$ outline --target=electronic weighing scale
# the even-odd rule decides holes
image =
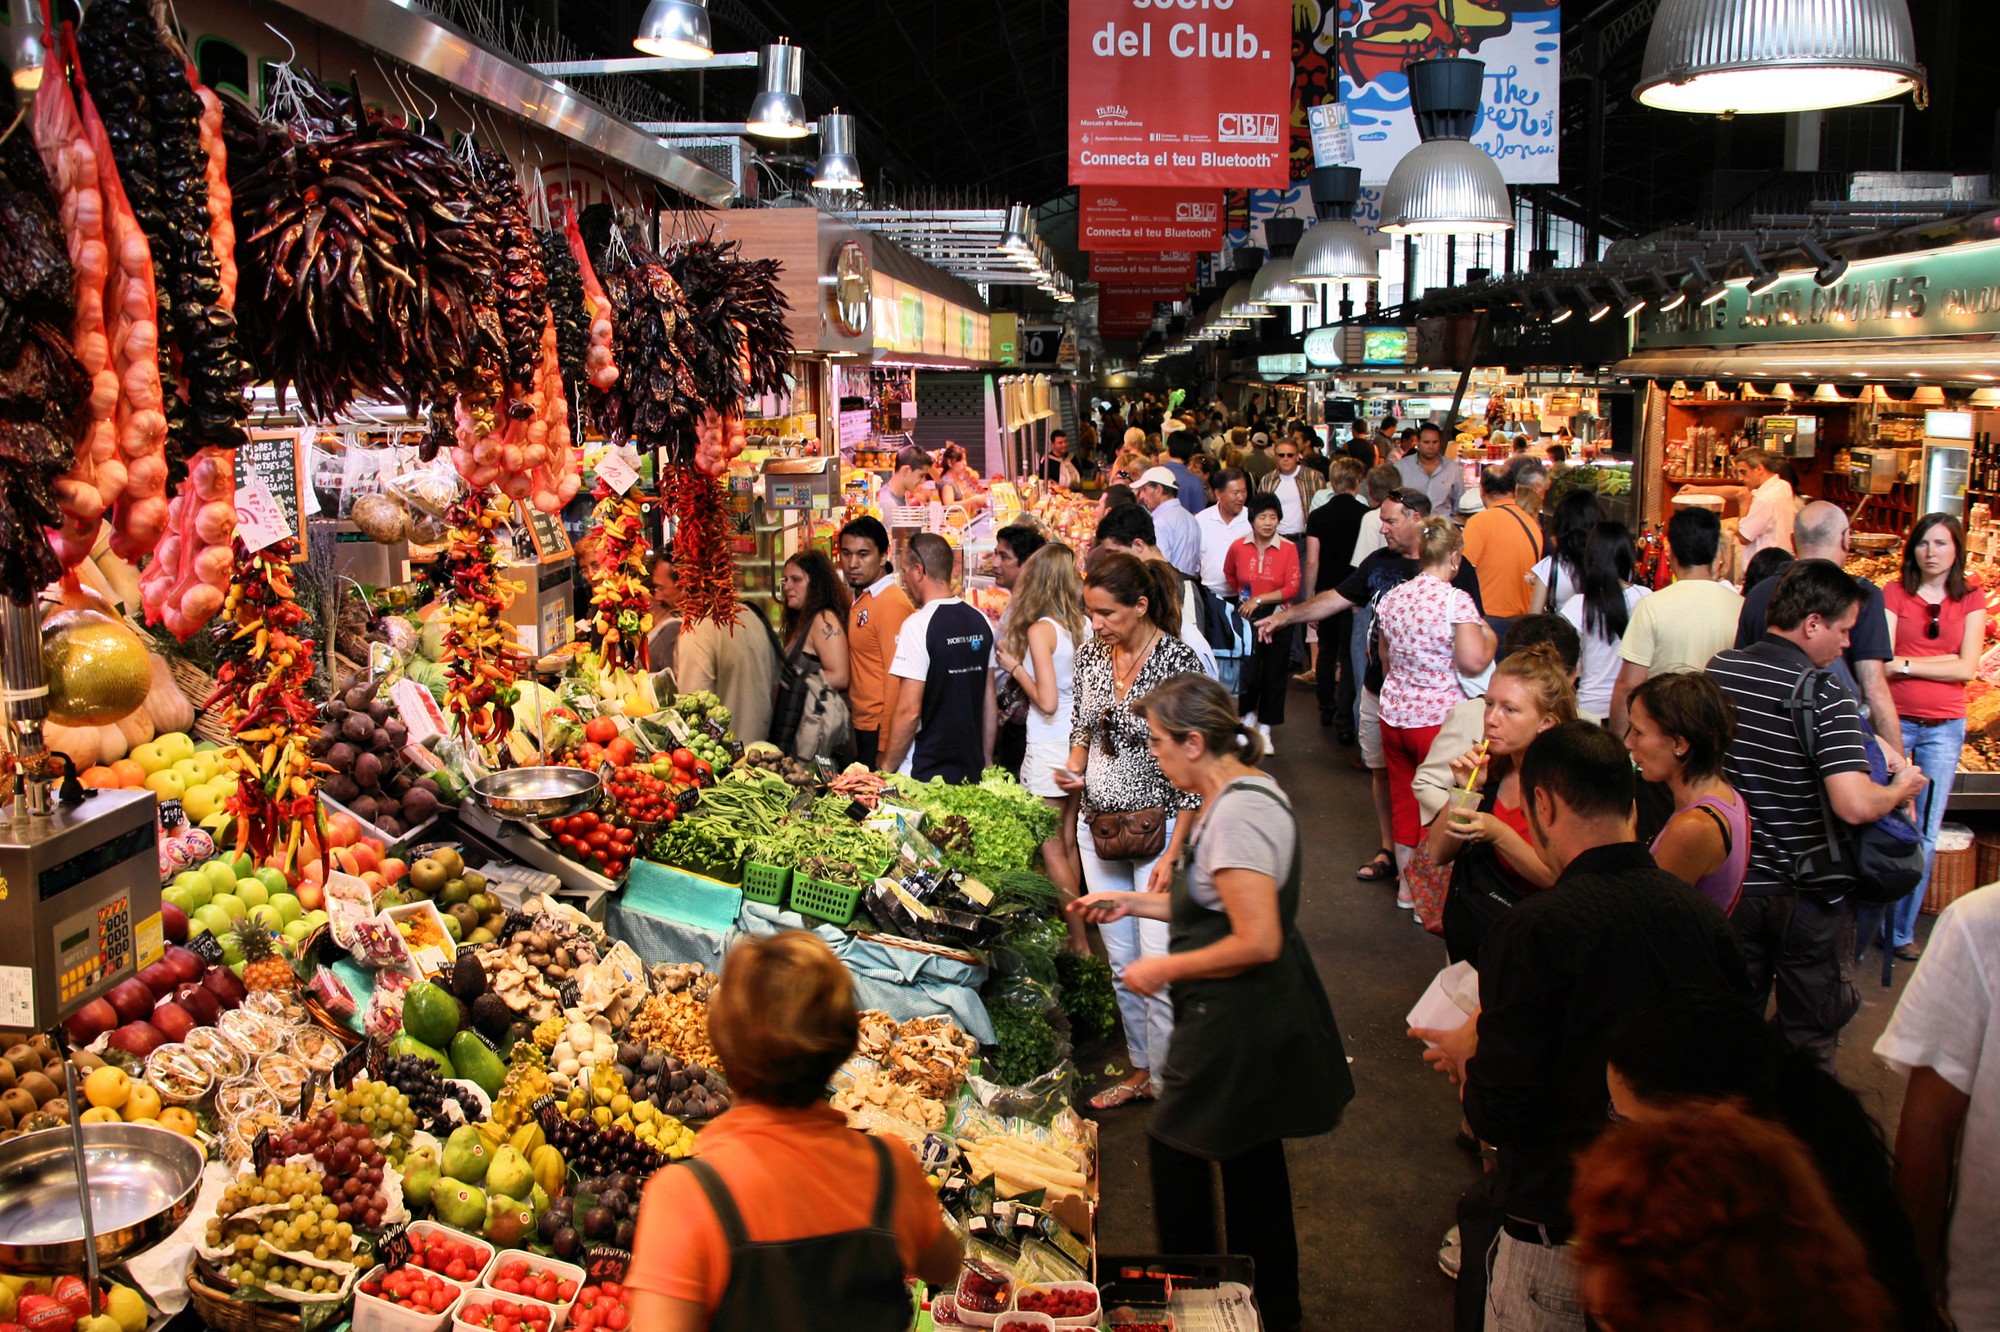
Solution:
[[[155,795],[148,790],[96,791],[74,807],[56,804],[49,815],[0,820],[0,1029],[46,1030],[164,954]]]

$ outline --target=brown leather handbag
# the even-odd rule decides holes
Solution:
[[[1132,811],[1099,811],[1087,817],[1094,851],[1099,860],[1145,862],[1155,859],[1165,848],[1168,813],[1162,806]]]

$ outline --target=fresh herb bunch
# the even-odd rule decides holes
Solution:
[[[1000,1082],[1011,1086],[1024,1086],[1055,1068],[1060,1048],[1056,1033],[1039,1005],[1004,1003],[987,1008],[997,1037],[997,1050],[990,1063]]]
[[[1119,1021],[1111,971],[1108,962],[1094,954],[1081,956],[1062,948],[1054,957],[1061,1001],[1075,1040],[1084,1041],[1107,1039],[1116,1033]]]

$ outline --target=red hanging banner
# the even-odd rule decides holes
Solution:
[[[1284,188],[1289,180],[1288,145],[1291,84],[1291,6],[1280,0],[1070,0],[1069,179],[1072,184]]]
[[[1185,284],[1194,282],[1196,275],[1196,257],[1193,251],[1164,251],[1157,253],[1132,253],[1100,250],[1089,255],[1090,281],[1100,283],[1149,283],[1157,281],[1171,281]]]
[[[1095,188],[1086,186],[1079,190],[1078,249],[1140,252],[1218,250],[1224,246],[1222,199],[1214,192],[1135,187]]]
[[[1151,326],[1157,302],[1173,298],[1144,288],[1101,288],[1098,297],[1098,321],[1100,335],[1113,338],[1129,338],[1143,335]]]

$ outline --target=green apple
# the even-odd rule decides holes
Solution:
[[[315,927],[326,925],[330,920],[329,913],[323,909],[315,909],[307,913],[302,918]]]
[[[274,907],[267,904],[259,904],[251,907],[248,912],[249,918],[273,933],[281,932],[286,924],[281,913]]]
[[[462,941],[462,923],[454,916],[446,915],[442,917],[446,932],[455,943]]]
[[[227,963],[229,970],[241,979],[245,968],[245,963],[239,955],[237,960]]]
[[[201,870],[214,894],[225,894],[234,892],[238,877],[227,861],[218,858],[207,863]]]
[[[310,933],[312,928],[302,920],[297,920],[286,925],[282,931],[283,937],[294,947]]]
[[[274,867],[266,866],[257,870],[255,876],[272,895],[289,891],[290,885],[283,871]]]
[[[232,894],[238,898],[249,908],[265,905],[269,899],[269,891],[263,882],[256,878],[246,878],[238,881]]]
[[[165,768],[147,776],[144,783],[145,789],[152,791],[162,800],[175,799],[183,799],[189,783],[183,774]]]
[[[169,770],[182,776],[189,787],[199,785],[207,775],[192,758],[177,761],[170,766]]]
[[[277,911],[287,926],[300,921],[303,915],[303,909],[297,897],[289,892],[273,892],[269,900],[269,905]]]
[[[192,738],[184,732],[173,732],[165,735],[156,737],[154,743],[161,751],[169,756],[169,763],[191,758],[195,751]]]
[[[246,853],[239,852],[228,859],[229,867],[234,878],[239,879],[253,877],[257,867],[254,860]]]
[[[241,919],[248,911],[248,904],[236,893],[219,894],[213,898],[210,905],[225,912],[230,920]]]
[[[190,941],[194,938],[211,932],[207,923],[197,917],[190,915],[187,927],[187,936]]]
[[[166,753],[157,740],[134,747],[128,756],[135,762],[150,776],[160,771],[170,768],[175,758]]]
[[[204,753],[218,751],[220,748],[216,742],[204,740],[196,743],[193,750],[197,753]]]
[[[189,817],[199,822],[220,810],[226,795],[208,782],[188,787],[182,797],[183,807]]]
[[[222,946],[224,963],[239,971],[243,958],[241,946],[234,933],[230,933],[219,935]]]
[[[202,922],[211,931],[219,935],[227,934],[234,920],[225,909],[211,903],[198,909],[192,918]]]
[[[161,890],[161,899],[163,903],[171,904],[175,906],[185,914],[189,913],[191,909],[188,903],[188,896],[185,891],[170,883]]]

